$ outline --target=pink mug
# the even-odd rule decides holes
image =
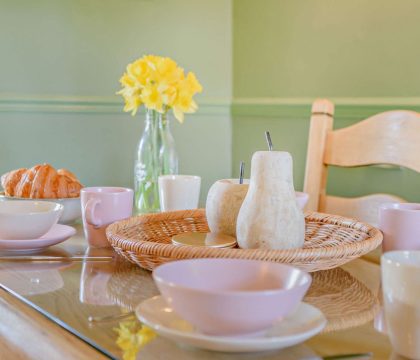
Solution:
[[[414,203],[389,203],[381,206],[379,210],[379,227],[383,234],[383,243],[382,247],[384,252],[394,250],[420,250],[420,204]]]
[[[132,215],[133,201],[133,190],[128,188],[116,187],[90,187],[81,189],[81,194],[82,216],[85,235],[90,246],[97,247],[110,247],[109,243],[106,237],[105,230],[108,225],[116,221],[128,218]]]

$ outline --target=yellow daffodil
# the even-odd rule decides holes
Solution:
[[[194,73],[190,72],[185,76],[184,70],[175,63],[172,59],[153,55],[148,55],[136,60],[127,66],[126,71],[121,78],[120,81],[122,88],[117,94],[122,95],[125,101],[124,111],[129,112],[135,115],[139,107],[144,104],[146,108],[163,113],[172,108],[175,116],[179,122],[183,122],[184,118],[184,113],[193,113],[199,108],[193,99],[194,95],[202,91],[202,87]]]
[[[147,84],[147,80],[150,76],[151,72],[148,66],[142,61],[138,60],[127,66],[127,71],[126,73],[130,79],[134,82],[134,83],[135,84],[128,87],[137,86],[144,86]]]
[[[138,352],[144,346],[151,341],[156,337],[156,333],[151,329],[145,325],[141,325],[136,321],[127,321],[119,324],[119,328],[113,329],[118,333],[118,337],[116,343],[119,348],[123,351],[123,360],[135,360]]]
[[[198,108],[197,104],[193,101],[191,93],[183,92],[179,93],[174,103],[173,107],[173,111],[176,118],[180,123],[183,123],[184,119],[184,113],[191,113],[195,112]]]
[[[176,87],[172,86],[169,86],[163,93],[162,98],[163,96],[163,101],[167,108],[172,108],[177,95],[177,91]]]
[[[143,88],[141,95],[141,99],[145,106],[149,109],[155,110],[159,112],[163,112],[163,99],[162,92],[159,91],[159,87],[155,85],[148,85]]]
[[[158,81],[164,82],[170,86],[173,86],[184,78],[184,70],[177,66],[176,62],[169,58],[163,58],[157,65]]]
[[[140,98],[136,97],[126,97],[125,100],[124,112],[132,112],[134,116],[135,115],[137,111],[137,109],[141,106],[141,102]]]
[[[124,73],[124,74],[120,79],[120,84],[126,88],[131,88],[135,87],[136,83],[134,78],[126,73]]]
[[[198,81],[194,73],[190,72],[189,72],[186,79],[188,85],[189,85],[191,92],[196,93],[201,93],[202,91],[202,87],[200,83]]]

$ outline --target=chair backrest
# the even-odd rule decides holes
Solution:
[[[380,113],[346,128],[333,130],[334,104],[328,100],[320,99],[313,102],[309,134],[304,185],[304,191],[310,194],[310,198],[306,209],[310,211],[317,211],[358,218],[363,221],[376,225],[378,218],[378,211],[380,204],[392,201],[405,201],[398,197],[386,194],[377,194],[356,198],[344,198],[326,195],[326,190],[328,169],[329,165],[348,167],[372,165],[391,165],[402,166],[420,173],[420,114],[416,112],[399,110]]]

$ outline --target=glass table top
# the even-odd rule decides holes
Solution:
[[[11,261],[0,261],[0,286],[18,297],[54,321],[93,346],[111,359],[172,359],[176,358],[189,359],[321,359],[324,355],[334,353],[351,353],[373,351],[374,357],[379,359],[388,358],[391,350],[386,336],[376,331],[373,326],[373,319],[378,314],[379,304],[373,288],[378,287],[379,267],[363,261],[357,264],[331,270],[313,273],[313,284],[304,300],[322,309],[328,320],[328,325],[322,334],[316,336],[305,343],[285,350],[261,354],[234,354],[220,353],[188,348],[176,344],[155,334],[137,320],[133,312],[138,304],[144,300],[159,294],[149,271],[144,270],[128,262],[116,255],[112,249],[98,249],[88,248],[82,232],[81,226],[77,226],[77,235],[65,242],[35,255],[68,256],[111,256],[110,260],[103,261],[43,262]],[[89,317],[93,317],[96,321],[89,321]]]

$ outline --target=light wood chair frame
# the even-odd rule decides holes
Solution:
[[[310,195],[306,210],[311,211],[316,211],[353,217],[377,226],[379,206],[383,203],[396,201],[400,202],[405,200],[397,196],[386,194],[375,194],[354,198],[346,198],[326,195],[328,172],[328,166],[351,167],[373,165],[392,165],[405,167],[420,173],[420,114],[413,111],[398,110],[379,113],[348,127],[335,130],[333,129],[334,113],[334,104],[326,99],[318,99],[313,103],[309,134],[304,185],[304,191]]]

